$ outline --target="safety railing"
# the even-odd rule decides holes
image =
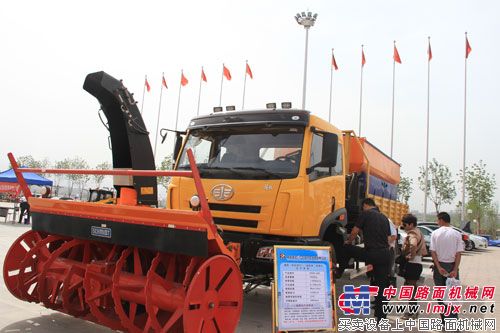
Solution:
[[[195,186],[200,202],[200,214],[206,221],[214,234],[217,234],[217,228],[213,221],[211,213],[208,205],[208,201],[203,187],[199,171],[196,164],[193,152],[190,148],[187,153],[191,171],[163,170],[97,170],[75,169],[60,169],[38,168],[20,168],[12,153],[8,153],[8,157],[23,193],[26,198],[32,197],[32,194],[22,173],[36,173],[59,174],[74,174],[97,175],[128,176],[141,176],[160,177],[164,176],[171,177],[186,177],[193,178]]]

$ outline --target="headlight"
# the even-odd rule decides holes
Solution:
[[[198,195],[193,195],[190,199],[189,201],[192,208],[198,208],[200,205],[200,199]]]

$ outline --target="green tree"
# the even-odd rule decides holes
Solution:
[[[61,184],[61,180],[65,179],[65,174],[55,174],[53,175],[54,183],[54,188],[55,188],[54,192],[54,196],[59,196],[59,192]],[[63,160],[55,162],[54,167],[56,169],[69,169],[71,166],[68,158]]]
[[[42,160],[37,160],[31,155],[25,155],[23,156],[17,157],[16,160],[18,164],[20,167],[35,168],[46,168],[50,165],[50,161],[46,158]],[[9,166],[10,168],[10,163]]]
[[[68,196],[72,195],[75,185],[77,185],[80,191],[80,196],[82,195],[83,189],[90,179],[90,175],[74,174],[66,174],[65,177],[68,183]],[[89,164],[82,158],[77,156],[72,158],[66,158],[62,161],[58,162],[62,169],[89,169]]]
[[[91,175],[81,174],[77,174],[73,175],[68,175],[68,176],[73,178],[74,183],[78,186],[79,192],[80,192],[79,197],[82,198],[84,189],[91,178]],[[82,158],[78,156],[72,159],[72,169],[90,169],[90,167],[88,163]]]
[[[481,159],[479,163],[475,163],[469,168],[465,168],[465,189],[467,194],[468,200],[466,207],[472,210],[471,218],[476,219],[478,223],[478,229],[481,230],[481,219],[492,206],[492,201],[494,197],[496,186],[496,182],[495,175],[488,172],[487,173],[486,166]],[[462,180],[463,175],[463,171],[461,169],[458,175]]]
[[[100,188],[102,183],[107,176],[105,175],[92,175],[92,178],[96,185],[96,188]],[[109,170],[113,167],[112,166],[109,162],[104,162],[97,164],[95,168],[97,170]]]
[[[409,177],[405,177],[401,176],[400,182],[397,187],[399,201],[408,204],[409,199],[413,190],[412,186],[413,180]]]
[[[173,160],[171,155],[168,155],[164,157],[158,170],[171,170],[173,166]],[[167,189],[171,179],[170,178],[172,177],[168,177],[164,176],[162,177],[158,177],[158,184],[163,186],[166,190]]]
[[[456,195],[456,191],[451,171],[446,165],[440,163],[435,159],[434,159],[429,163],[428,176],[428,183],[425,182],[425,166],[421,166],[419,169],[419,177],[418,175],[419,188],[426,193],[429,199],[433,202],[437,214],[439,212],[441,205],[446,203],[450,204]]]
[[[499,218],[499,206],[498,202],[494,202],[486,212],[484,221],[485,223],[484,230],[485,228],[484,232],[490,235],[496,235],[496,232],[499,227],[500,223]]]

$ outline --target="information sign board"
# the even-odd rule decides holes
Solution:
[[[274,276],[275,280],[274,289],[274,312],[277,318],[275,322],[278,331],[332,330],[334,325],[333,316],[332,282],[331,273],[330,247],[316,246],[274,246]]]

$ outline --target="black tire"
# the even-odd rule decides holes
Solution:
[[[473,246],[471,241],[467,241],[465,244],[465,250],[467,251],[471,251],[473,250]]]

